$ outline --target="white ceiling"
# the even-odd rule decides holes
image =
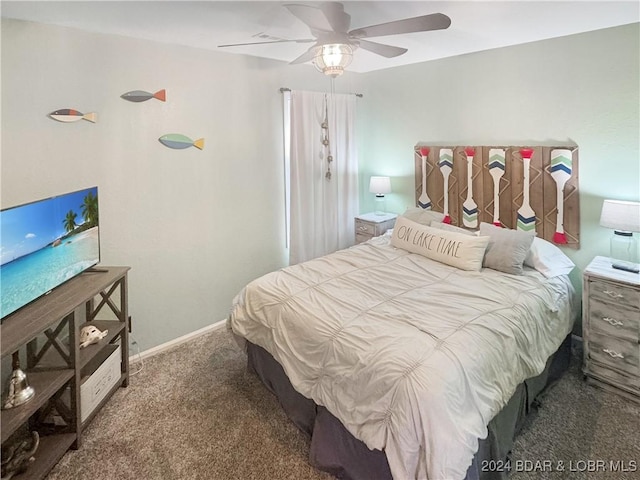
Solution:
[[[348,69],[357,72],[365,72],[468,53],[633,23],[640,22],[640,1],[562,1],[556,0],[542,1],[516,0],[512,1],[349,1],[343,2],[345,11],[351,15],[351,29],[437,12],[447,14],[453,22],[446,30],[373,38],[377,42],[408,48],[409,52],[399,57],[388,59],[360,49],[355,52],[353,62]],[[217,47],[223,44],[260,41],[259,34],[285,39],[310,38],[309,28],[282,6],[286,3],[304,3],[316,6],[319,2],[227,1],[10,1],[3,0],[0,5],[2,17],[12,18],[76,28],[87,31],[120,35],[231,53],[251,55],[289,62],[306,51],[310,44],[287,43],[224,48]]]

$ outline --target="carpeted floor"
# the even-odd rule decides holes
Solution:
[[[255,376],[246,372],[246,358],[225,329],[219,329],[172,350],[146,360],[142,372],[132,377],[128,388],[119,390],[84,432],[80,450],[68,452],[48,476],[47,480],[171,480],[284,479],[309,480],[334,478],[309,466],[307,461],[309,441],[284,415],[274,396],[266,390]],[[588,386],[583,382],[577,356],[571,369],[543,401],[540,409],[518,437],[512,459],[514,472],[510,477],[519,480],[575,478],[580,479],[640,479],[640,406],[623,399]],[[610,473],[610,461],[620,461],[619,467],[632,468],[635,460],[636,472]],[[604,467],[596,461],[607,462]]]
[[[640,405],[589,385],[584,381],[581,371],[582,351],[572,357],[570,369],[554,387],[541,400],[541,407],[531,416],[516,439],[513,454],[511,480],[556,479],[596,479],[601,480],[640,479]]]

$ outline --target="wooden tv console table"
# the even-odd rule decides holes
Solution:
[[[21,368],[26,372],[28,382],[35,390],[35,396],[24,404],[1,412],[1,439],[3,444],[14,436],[36,430],[40,436],[40,444],[34,455],[35,460],[22,475],[13,476],[14,480],[44,478],[69,448],[77,449],[81,443],[81,434],[93,417],[119,387],[128,386],[129,368],[128,336],[129,328],[127,278],[128,267],[100,267],[83,273],[4,319],[0,328],[2,359],[20,350]],[[108,330],[108,334],[97,343],[80,349],[79,330],[86,325],[94,325],[101,331]],[[107,315],[107,319],[97,319],[99,312]]]

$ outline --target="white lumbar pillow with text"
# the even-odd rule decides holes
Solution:
[[[489,236],[472,236],[460,233],[442,230],[419,224],[404,217],[398,217],[394,227],[391,242],[393,246],[463,270],[474,271],[480,271],[482,267],[482,262],[489,240]]]

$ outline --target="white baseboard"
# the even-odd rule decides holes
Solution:
[[[207,326],[185,335],[151,348],[140,353],[131,354],[129,357],[130,364],[153,356],[182,344],[207,333],[223,328],[226,324],[226,319]],[[132,340],[130,336],[130,341]]]

